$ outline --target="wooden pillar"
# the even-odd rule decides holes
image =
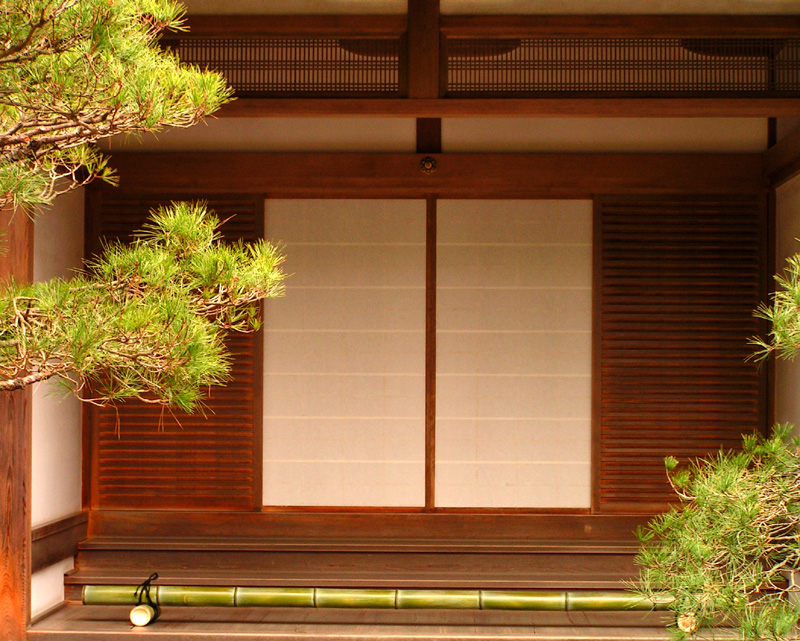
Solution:
[[[11,393],[0,391],[0,638],[4,641],[24,641],[30,617],[30,560],[31,540],[30,536],[31,420],[31,395],[29,389]],[[3,209],[0,213],[0,231],[4,253],[0,257],[0,283],[6,282],[12,276],[18,281],[30,280],[32,276],[33,238],[33,222],[23,213]]]
[[[439,93],[439,19],[440,13],[439,0],[408,0],[409,98],[437,98]]]

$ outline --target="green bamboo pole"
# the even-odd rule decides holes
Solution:
[[[314,607],[315,588],[280,588],[258,587],[240,587],[236,589],[235,602],[236,607]]]
[[[397,609],[480,609],[480,591],[474,590],[397,590]]]
[[[609,611],[632,610],[648,610],[657,609],[658,604],[644,597],[628,592],[567,592],[566,597],[566,609],[570,611]]]
[[[157,604],[164,606],[212,606],[235,607],[235,595],[237,588],[233,587],[178,586],[157,586]]]
[[[481,592],[481,609],[490,610],[525,610],[548,611],[565,611],[567,607],[567,594],[563,592],[502,591],[486,590]]]
[[[315,606],[319,608],[358,608],[381,609],[392,609],[396,608],[397,590],[389,589],[350,589],[328,588],[316,588],[315,593]]]
[[[151,596],[161,606],[284,607],[412,609],[465,609],[551,611],[593,611],[664,610],[669,603],[669,599],[652,601],[627,591],[602,591],[586,592],[475,590],[301,588],[173,586],[161,586],[151,587]],[[106,585],[88,585],[83,588],[83,604],[88,605],[136,605],[138,600],[135,594],[136,586]]]
[[[83,587],[82,596],[82,602],[87,605],[135,605],[139,602],[135,595],[136,590],[138,586],[102,585],[87,585]],[[151,590],[151,595],[155,594],[157,588],[154,586]]]

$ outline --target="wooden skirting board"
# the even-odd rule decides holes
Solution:
[[[32,573],[67,558],[74,556],[78,551],[78,543],[86,538],[88,526],[88,515],[85,511],[33,528],[31,535],[32,544],[31,561]]]

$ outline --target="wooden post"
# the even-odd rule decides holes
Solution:
[[[439,0],[408,0],[408,40],[409,98],[437,98],[439,93],[439,21],[440,13]]]
[[[29,389],[11,393],[0,393],[0,639],[7,641],[24,641],[30,617],[30,552],[31,548],[30,527],[31,429],[31,395]],[[0,229],[4,254],[0,256],[0,283],[5,282],[12,276],[18,281],[29,280],[32,276],[33,225],[30,219],[21,211],[1,210],[0,215]]]

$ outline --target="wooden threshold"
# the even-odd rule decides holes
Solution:
[[[800,98],[432,98],[428,99],[380,98],[275,98],[271,99],[241,98],[223,106],[215,117],[320,117],[329,116],[352,117],[413,117],[430,118],[453,117],[617,117],[788,117],[800,115]]]
[[[581,542],[635,542],[634,530],[649,521],[652,515],[644,514],[616,515],[479,514],[421,513],[406,514],[398,513],[375,514],[365,513],[321,513],[187,512],[163,511],[104,510],[90,512],[89,537],[108,539],[157,537],[161,539],[182,539],[190,533],[193,538],[229,538],[233,533],[242,538],[291,539],[298,541],[318,540],[322,532],[329,539],[350,541],[382,539],[386,544],[398,540],[425,540],[440,544],[459,539],[464,543],[472,541],[492,541],[496,544],[523,540],[556,541],[565,545]]]

